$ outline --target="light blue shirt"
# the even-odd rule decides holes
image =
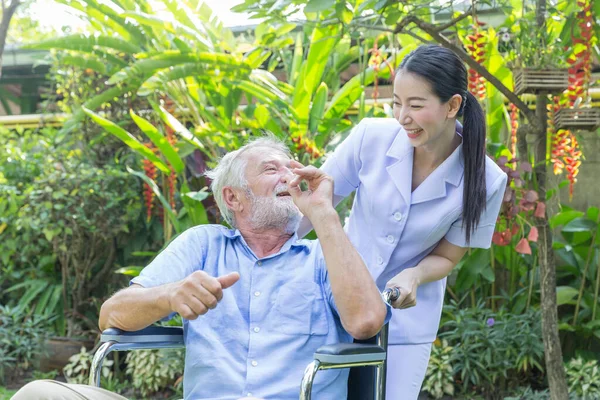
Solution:
[[[463,173],[462,144],[412,192],[413,147],[404,131],[396,120],[391,118],[363,119],[321,168],[334,179],[334,194],[339,197],[345,197],[356,190],[351,214],[345,228],[350,239],[365,261],[379,289],[383,289],[388,281],[404,269],[416,266],[444,238],[456,246],[489,248],[506,186],[507,176],[490,158],[486,156],[486,180],[487,200],[486,207],[468,245],[462,227],[463,195]],[[439,324],[445,290],[446,279],[420,285],[417,291],[417,305],[408,309],[394,310],[390,326],[389,344],[409,344],[430,343],[435,339]]]
[[[327,344],[352,341],[351,336],[343,329],[332,294],[325,262],[318,241],[290,239],[277,254],[258,259],[237,230],[231,230],[219,225],[202,225],[187,230],[174,240],[132,282],[149,288],[181,280],[195,271],[203,270],[209,275],[216,277],[239,271],[240,280],[226,290],[217,307],[193,321],[184,320],[184,338],[186,346],[184,381],[184,399],[236,399],[249,395],[266,399],[298,399],[303,373],[318,348]],[[318,371],[313,387],[313,398],[320,400],[337,400],[346,398],[348,369]]]

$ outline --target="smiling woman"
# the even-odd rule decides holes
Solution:
[[[467,90],[467,71],[461,60],[449,50],[438,46],[421,46],[411,53],[402,61],[394,80],[394,119],[364,119],[321,168],[334,178],[335,199],[339,201],[356,190],[356,196],[346,229],[351,240],[365,261],[380,290],[386,287],[400,288],[400,296],[393,304],[395,309],[390,324],[390,337],[388,350],[387,393],[389,398],[416,399],[426,371],[432,342],[438,329],[445,288],[445,278],[470,247],[489,247],[508,178],[485,153],[485,122],[480,104]]]

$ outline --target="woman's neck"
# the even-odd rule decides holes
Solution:
[[[433,170],[439,166],[446,159],[451,155],[462,142],[462,137],[457,134],[454,125],[438,138],[438,139],[431,143],[415,148],[413,164],[425,169]]]

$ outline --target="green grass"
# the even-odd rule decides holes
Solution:
[[[0,400],[9,400],[16,392],[16,390],[9,390],[1,386],[0,387]]]

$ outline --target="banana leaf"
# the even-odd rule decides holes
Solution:
[[[185,165],[175,150],[163,135],[148,121],[134,113],[131,109],[130,114],[133,120],[137,125],[148,137],[161,152],[177,173],[179,174],[185,169]]]

